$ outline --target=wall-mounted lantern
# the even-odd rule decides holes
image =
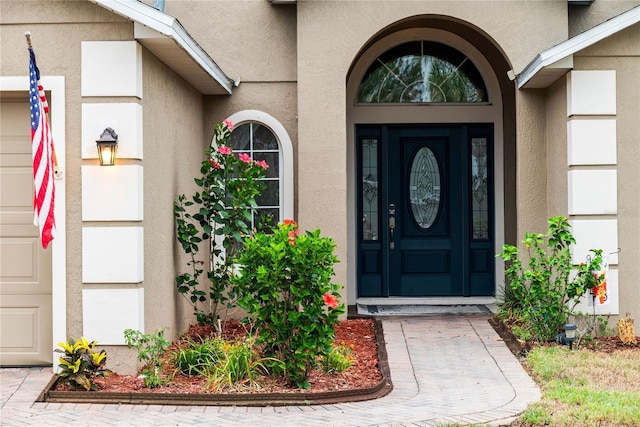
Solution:
[[[111,166],[115,164],[115,160],[117,147],[118,136],[112,128],[108,127],[103,132],[98,140],[96,140],[97,147],[99,160],[101,166]]]

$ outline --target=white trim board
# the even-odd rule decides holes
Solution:
[[[538,54],[517,76],[518,88],[529,88],[546,87],[573,67],[572,60],[572,55],[612,35],[640,22],[640,5],[629,10],[563,42]],[[554,73],[555,78],[548,79],[541,77],[547,69],[556,68],[561,71]]]

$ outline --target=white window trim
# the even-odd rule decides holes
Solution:
[[[288,134],[282,124],[272,116],[264,112],[256,110],[245,110],[234,113],[227,118],[235,127],[249,122],[260,124],[268,128],[274,135],[279,144],[280,154],[280,162],[279,166],[280,176],[280,216],[279,221],[294,218],[294,197],[293,148],[291,140]]]

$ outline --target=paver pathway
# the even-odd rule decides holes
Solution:
[[[394,390],[388,396],[372,401],[330,405],[271,407],[239,407],[144,405],[114,405],[33,403],[51,377],[51,368],[6,368],[0,370],[0,425],[5,426],[162,426],[345,426],[434,426],[445,423],[506,425],[532,402],[540,400],[539,390],[487,321],[488,316],[432,316],[382,319]]]

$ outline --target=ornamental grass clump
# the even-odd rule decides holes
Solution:
[[[269,365],[272,372],[281,374],[290,385],[309,389],[308,377],[311,370],[316,367],[317,361],[331,352],[335,334],[334,329],[340,314],[344,313],[344,305],[338,302],[340,285],[332,283],[333,267],[338,260],[333,253],[336,245],[331,238],[321,237],[319,230],[300,233],[296,221],[286,220],[268,233],[260,232],[244,239],[242,251],[237,259],[239,274],[233,278],[238,299],[238,305],[254,317],[253,324],[257,334],[257,344],[263,346],[265,356],[280,361]]]

